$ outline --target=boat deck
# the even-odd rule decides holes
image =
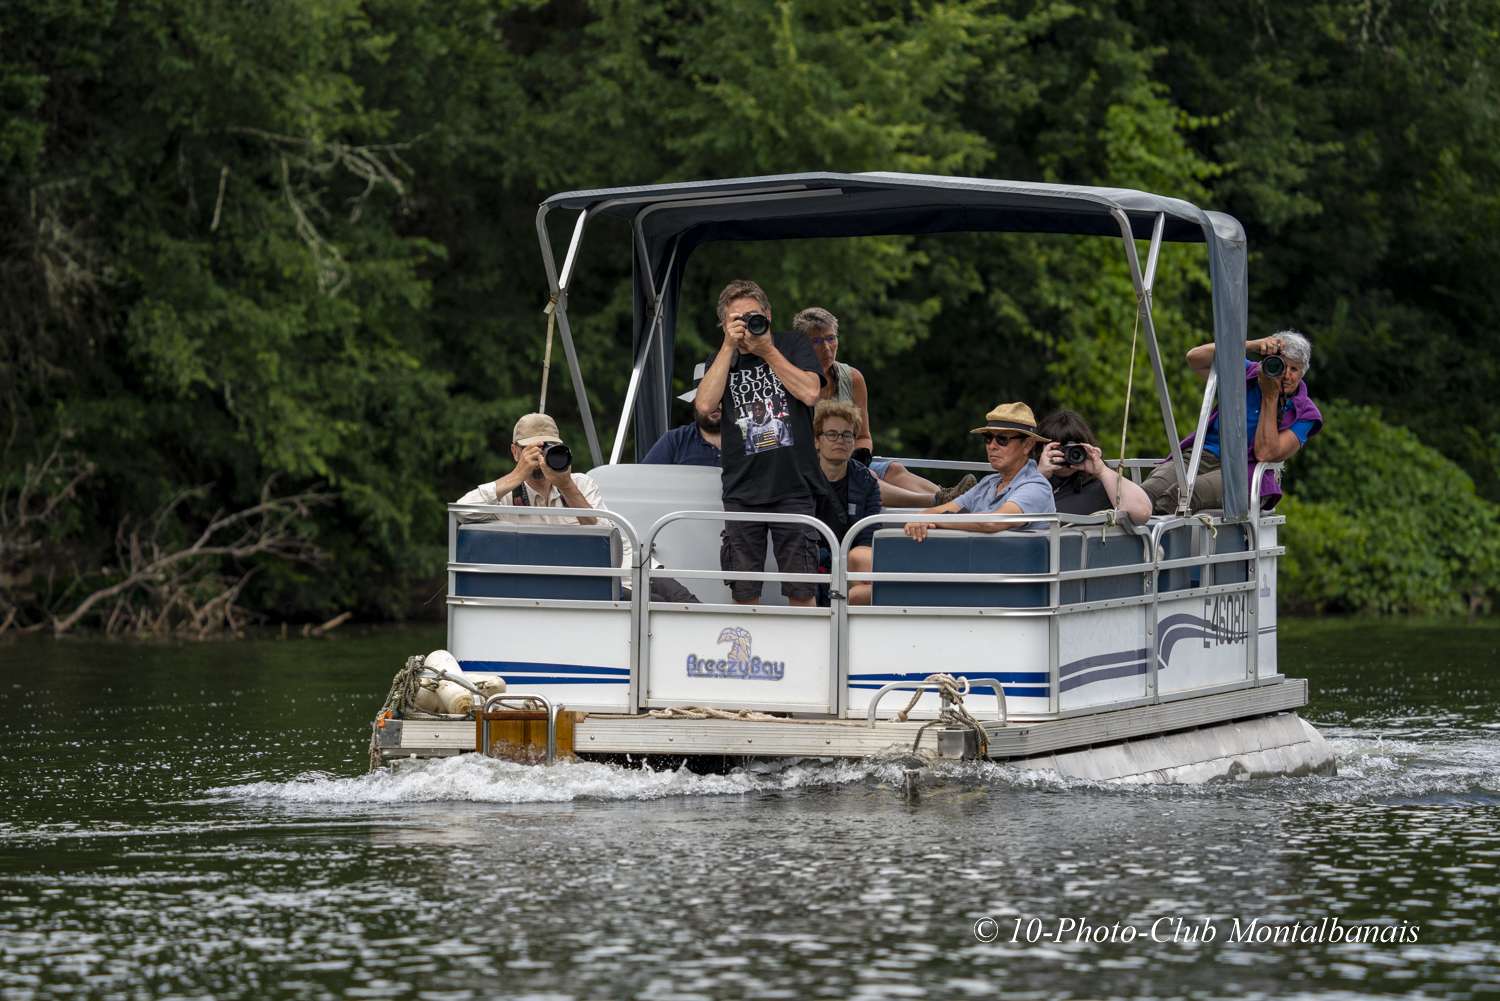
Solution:
[[[583,714],[574,725],[574,751],[586,754],[862,757],[895,745],[909,748],[919,729],[932,720],[880,721],[873,727],[852,721],[790,720],[780,721],[662,718],[644,714],[628,718]],[[1306,679],[1284,679],[1255,687],[1061,719],[983,723],[989,737],[989,759],[998,761],[1026,759],[1293,711],[1307,703],[1308,687]],[[476,725],[472,720],[392,720],[380,741],[383,758],[447,756],[476,749]],[[937,730],[933,727],[924,734],[923,749],[934,750]]]

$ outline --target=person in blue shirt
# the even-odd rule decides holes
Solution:
[[[657,441],[642,460],[642,464],[669,464],[705,466],[722,468],[721,435],[722,404],[706,415],[698,414],[695,407],[695,422],[670,430]],[[696,366],[693,389],[677,397],[692,404],[706,367],[705,362]]]
[[[1031,409],[1023,403],[1000,404],[986,415],[986,425],[970,431],[983,437],[989,462],[995,472],[981,479],[973,488],[954,500],[923,512],[935,514],[976,513],[1019,514],[1053,514],[1057,510],[1051,484],[1038,470],[1030,455],[1033,442],[1048,442],[1037,430],[1037,422]],[[931,529],[940,528],[992,533],[1019,528],[1045,526],[1046,522],[923,523],[913,522],[905,525],[905,533],[920,543]]]

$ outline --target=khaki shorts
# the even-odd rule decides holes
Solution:
[[[1222,474],[1219,458],[1205,451],[1202,455],[1190,502],[1192,512],[1208,509],[1223,509],[1223,493]],[[1178,481],[1173,463],[1168,461],[1158,466],[1141,485],[1151,500],[1154,514],[1172,514],[1176,512]],[[1189,456],[1184,455],[1185,463]]]

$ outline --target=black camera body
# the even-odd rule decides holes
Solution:
[[[1082,443],[1066,443],[1062,445],[1063,459],[1064,464],[1071,467],[1081,467],[1086,465],[1089,459],[1088,451]]]
[[[557,472],[561,472],[570,468],[572,460],[571,450],[564,444],[559,442],[545,446],[543,456],[545,464],[551,469]]]
[[[1285,358],[1279,354],[1271,354],[1262,358],[1260,372],[1269,378],[1280,379],[1287,368]]]
[[[770,331],[770,320],[763,314],[757,311],[753,311],[742,315],[740,319],[744,322],[749,333],[753,336],[761,336]]]

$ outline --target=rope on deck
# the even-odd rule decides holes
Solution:
[[[383,765],[377,738],[382,722],[388,718],[450,720],[463,718],[430,713],[416,707],[414,701],[420,674],[424,669],[425,656],[415,655],[408,658],[404,667],[394,676],[390,690],[372,725],[372,733],[369,746],[370,770],[374,771]],[[442,672],[438,672],[445,677],[450,677]]]
[[[964,708],[963,699],[970,691],[968,677],[958,678],[951,675],[939,673],[927,676],[925,683],[937,685],[943,705],[939,718],[928,722],[918,730],[912,745],[913,752],[917,751],[923,734],[930,728],[939,724],[968,726],[977,735],[979,753],[982,758],[987,753],[988,735],[981,723]],[[917,689],[906,707],[897,713],[896,721],[906,722],[909,713],[928,690]]]
[[[644,714],[619,714],[587,713],[587,719],[628,719],[643,720],[648,718],[659,719],[701,720],[712,719],[735,721],[784,723],[804,725],[866,727],[866,723],[843,720],[795,719],[747,709],[733,711],[692,706],[685,706],[650,710]]]

